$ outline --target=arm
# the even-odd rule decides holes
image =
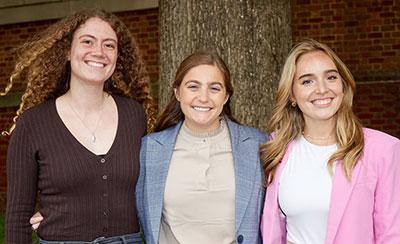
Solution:
[[[143,232],[145,233],[145,230],[143,229],[145,225],[145,217],[144,202],[143,204],[144,199],[145,169],[145,162],[146,142],[146,138],[143,138],[141,143],[140,158],[140,171],[135,191],[136,193],[136,202],[137,212],[140,224]]]
[[[29,220],[34,211],[37,188],[37,175],[38,173],[34,150],[32,144],[32,138],[30,135],[31,130],[22,116],[19,120],[9,143],[7,158],[7,198],[6,221],[6,243],[12,244],[13,243],[30,243],[32,242],[31,238],[32,232]]]
[[[373,219],[374,219],[374,225],[376,244],[394,244],[400,243],[400,141],[396,140],[394,144],[384,149],[381,154],[383,159],[381,162],[378,162],[378,181],[375,196],[375,203]]]

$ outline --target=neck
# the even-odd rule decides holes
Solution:
[[[91,86],[79,84],[71,82],[71,87],[64,96],[69,100],[69,103],[83,112],[87,112],[98,111],[99,109],[104,103],[107,94],[103,90],[103,85],[95,86]]]
[[[305,121],[305,126],[303,130],[303,133],[304,137],[313,143],[320,145],[327,145],[336,143],[336,137],[335,133],[336,121],[332,120],[328,120],[330,121],[314,122],[309,122]]]

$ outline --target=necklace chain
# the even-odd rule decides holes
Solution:
[[[320,137],[315,137],[311,136],[308,134],[304,133],[304,131],[302,131],[302,135],[306,138],[312,141],[325,142],[326,142],[334,137],[333,136],[332,134],[331,134],[327,136],[323,137],[322,136]]]
[[[103,94],[103,101],[102,106],[98,113],[99,113],[94,129],[92,130],[85,124],[84,120],[80,117],[79,113],[75,110],[69,101],[67,99],[67,104],[68,104],[70,108],[79,120],[83,126],[87,129],[91,136],[90,141],[92,144],[96,143],[97,139],[95,134],[97,130],[105,105],[107,96],[105,97]]]
[[[329,135],[325,137],[320,136],[322,137],[316,137],[310,136],[310,135],[303,132],[302,131],[303,136],[304,136],[313,140],[327,140],[331,138],[332,136],[333,135]]]

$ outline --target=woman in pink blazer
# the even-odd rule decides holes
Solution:
[[[291,51],[284,66],[276,97],[276,102],[269,125],[269,131],[274,132],[270,141],[262,146],[261,151],[267,183],[267,189],[261,227],[264,244],[284,244],[288,243],[303,244],[400,244],[400,141],[396,138],[375,130],[363,128],[352,111],[352,101],[355,90],[355,82],[350,72],[345,65],[329,47],[313,40],[306,40],[296,45]]]

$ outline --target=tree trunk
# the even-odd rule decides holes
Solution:
[[[280,71],[291,44],[290,15],[290,0],[284,0],[186,0],[159,0],[161,38],[160,43],[160,109],[164,108],[169,98],[170,85],[173,80],[177,67],[184,58],[195,50],[209,48],[217,51],[227,64],[230,69],[234,88],[234,94],[232,98],[232,110],[235,117],[242,123],[260,128],[265,130],[267,120],[270,116],[274,93],[280,76]]]

